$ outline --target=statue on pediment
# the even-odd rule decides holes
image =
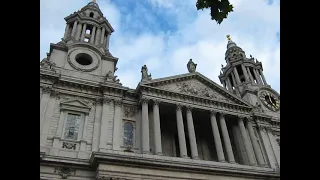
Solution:
[[[143,66],[142,66],[141,70],[142,76],[141,81],[146,80],[151,80],[152,79],[151,76],[151,72],[148,76],[148,69],[146,65],[145,65]]]
[[[110,70],[106,75],[105,78],[105,80],[111,82],[120,83],[120,80],[116,78],[118,77],[113,74],[115,73]]]
[[[197,64],[196,64],[191,60],[193,59],[190,59],[187,65],[188,70],[191,74],[192,73],[196,71]]]

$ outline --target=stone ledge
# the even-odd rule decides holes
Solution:
[[[149,168],[161,169],[165,169],[169,167],[176,170],[192,172],[193,171],[199,172],[199,171],[208,173],[213,174],[222,174],[243,177],[276,178],[276,179],[280,178],[280,173],[274,169],[262,167],[255,167],[237,164],[223,163],[219,162],[198,160],[190,159],[186,159],[174,157],[167,157],[155,155],[140,155],[132,153],[128,153],[126,154],[122,152],[113,153],[109,153],[105,152],[104,153],[98,152],[92,152],[90,160],[90,164],[94,166],[99,166],[97,165],[107,163],[109,164],[113,162],[119,164],[124,164],[127,166],[138,166],[145,166]]]

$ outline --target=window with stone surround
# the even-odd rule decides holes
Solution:
[[[134,145],[134,126],[133,122],[125,121],[123,127],[124,127],[124,131],[123,142],[124,146],[129,147],[133,147]]]
[[[82,126],[83,116],[82,114],[78,113],[67,112],[66,117],[65,125],[64,128],[64,132],[63,134],[65,139],[72,140],[78,140],[81,132],[80,131]]]

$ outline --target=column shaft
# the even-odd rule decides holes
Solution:
[[[235,88],[237,85],[238,85],[236,81],[236,79],[234,73],[235,72],[231,72],[232,80]]]
[[[216,119],[216,113],[212,111],[211,112],[211,124],[213,133],[214,141],[217,153],[219,163],[220,162],[226,162],[225,159],[225,158],[222,145],[219,131]]]
[[[101,34],[100,44],[103,45],[104,41],[105,33],[105,29],[103,26]]]
[[[47,108],[47,106],[50,96],[50,92],[51,92],[49,88],[43,88],[42,92],[42,96],[40,102],[40,133],[41,131],[43,122],[45,117],[45,113]]]
[[[177,105],[176,113],[177,123],[178,138],[179,140],[180,156],[183,157],[188,157],[187,152],[185,136],[183,120],[182,114],[182,110],[180,105]]]
[[[256,158],[259,165],[260,166],[264,166],[267,164],[264,161],[263,157],[262,152],[259,145],[257,141],[257,139],[254,133],[254,130],[252,124],[251,119],[248,119],[247,126],[253,147],[253,149],[255,153]]]
[[[254,79],[251,73],[250,68],[251,67],[247,67],[247,70],[249,77],[250,78],[252,83],[254,83]]]
[[[109,46],[110,34],[108,34],[106,38],[106,49],[110,50],[109,49]]]
[[[102,111],[102,115],[100,127],[100,134],[99,149],[100,152],[100,149],[107,149],[107,138],[108,132],[107,134],[108,128],[108,120],[110,108],[111,99],[110,99],[106,97],[103,100]]]
[[[72,37],[75,37],[75,35],[77,27],[78,22],[76,21],[74,21],[74,23],[71,34]]]
[[[262,85],[263,84],[261,80],[260,76],[257,70],[258,69],[253,69],[253,70],[255,74],[256,79],[258,84]]]
[[[67,23],[65,30],[64,39],[66,39],[68,37],[70,25],[68,24]]]
[[[196,139],[194,127],[192,114],[191,109],[191,107],[188,107],[187,110],[187,124],[188,132],[190,143],[191,153],[192,159],[199,159],[198,154],[197,144]]]
[[[267,82],[264,76],[262,69],[259,69],[260,74],[264,83],[264,85],[267,85]]]
[[[236,67],[234,67],[234,72],[236,80],[238,84],[241,84],[241,81]]]
[[[249,165],[254,166],[256,166],[256,161],[253,153],[251,149],[250,144],[248,137],[248,135],[243,122],[243,117],[239,117],[238,120],[238,125],[240,128],[241,135],[244,142],[245,147],[247,156],[248,156],[249,164]]]
[[[100,41],[101,33],[101,28],[97,28],[97,32],[95,38],[95,45],[99,45]]]
[[[227,80],[227,82],[228,90],[232,92],[233,91],[232,86],[230,81],[230,77],[228,75]]]
[[[76,35],[75,39],[78,41],[80,40],[80,37],[82,28],[82,24],[80,22],[77,26]]]
[[[232,148],[231,144],[230,139],[227,128],[224,116],[224,114],[220,113],[220,124],[223,138],[224,142],[224,146],[225,146],[228,159],[229,163],[235,163],[235,161]]]
[[[250,80],[247,73],[247,72],[245,67],[242,63],[241,66],[245,79],[246,82],[249,82]]]
[[[86,32],[86,28],[87,24],[83,24],[83,27],[81,36],[80,41],[84,41]]]
[[[153,122],[154,128],[154,140],[155,150],[155,154],[160,155],[162,155],[161,133],[160,122],[159,104],[159,101],[154,101],[153,107],[154,123]]]
[[[96,26],[94,26],[91,33],[90,39],[90,43],[93,44],[94,44],[95,34],[96,30]]]
[[[114,125],[113,130],[113,140],[112,142],[113,150],[121,150],[120,146],[124,144],[121,143],[123,142],[121,137],[122,137],[121,131],[122,133],[122,100],[120,99],[115,99],[114,103],[115,105]],[[108,144],[111,143],[110,141]]]
[[[149,125],[148,108],[148,100],[146,99],[141,99],[142,107],[142,153],[150,153],[149,133]]]

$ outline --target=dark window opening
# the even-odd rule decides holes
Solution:
[[[89,16],[92,18],[94,17],[94,13],[92,11]]]
[[[245,82],[245,78],[244,73],[242,70],[241,65],[240,65],[236,66],[236,67],[240,80],[242,83]]]
[[[231,87],[233,90],[235,86],[236,85],[232,82],[234,82],[234,80],[231,74],[229,76]]]
[[[83,53],[79,53],[81,54],[76,55],[75,59],[76,61],[77,62],[81,65],[89,65],[91,64],[93,60],[91,56],[87,54]]]
[[[89,39],[87,38],[84,39],[85,42],[89,42]]]
[[[249,70],[253,78],[255,83],[257,83],[256,77],[254,73],[253,74],[253,69],[249,67]]]

